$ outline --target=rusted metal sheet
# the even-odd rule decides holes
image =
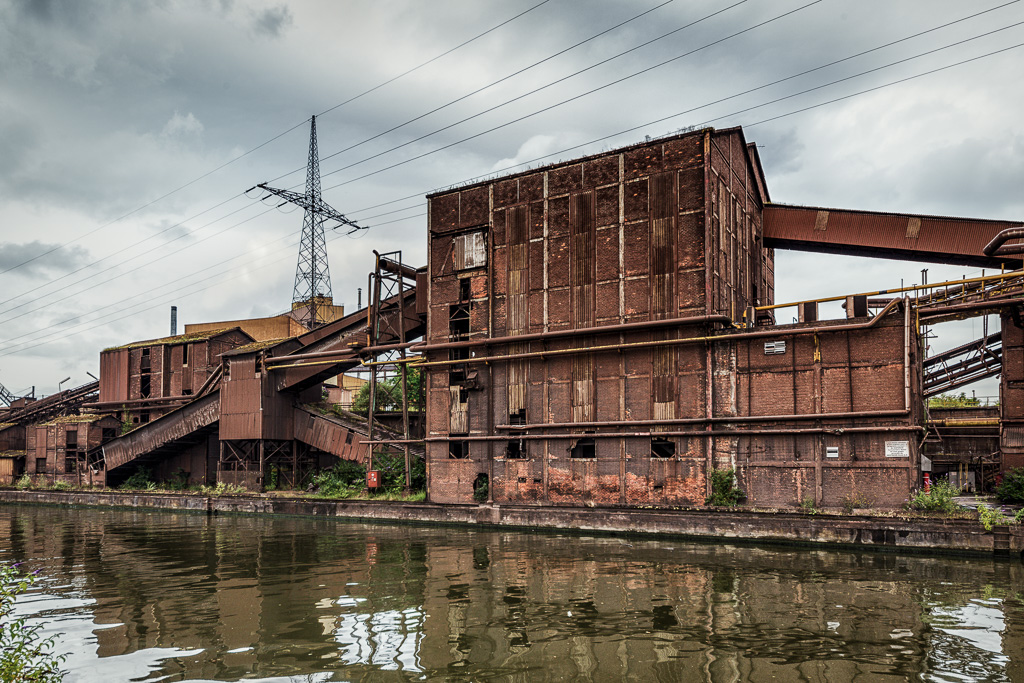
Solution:
[[[1020,257],[986,257],[983,249],[1001,230],[1022,225],[1017,222],[876,212],[770,204],[764,207],[764,242],[767,247],[975,266],[999,268],[1001,264],[1019,264]]]
[[[220,393],[213,393],[167,414],[139,428],[104,445],[103,452],[107,470],[121,466],[140,456],[150,453],[160,447],[187,436],[218,421],[220,417]]]
[[[449,431],[453,434],[465,434],[469,432],[468,408],[468,398],[466,390],[459,386],[449,386],[450,396],[450,418]]]
[[[352,460],[362,464],[369,454],[369,444],[363,443],[365,436],[360,435],[328,417],[299,408],[295,413],[295,439],[345,460]]]
[[[128,382],[129,372],[128,367],[129,349],[116,349],[102,352],[100,356],[100,374],[99,401],[104,402],[120,401],[128,399]]]
[[[473,269],[485,266],[487,261],[487,249],[484,231],[475,231],[467,234],[454,236],[454,267],[456,271]]]

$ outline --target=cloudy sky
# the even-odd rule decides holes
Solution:
[[[748,140],[758,142],[773,200],[787,203],[1019,220],[1024,218],[1024,46],[1024,2],[933,0],[629,0],[346,0],[158,0],[136,3],[101,0],[0,0],[0,382],[15,393],[51,393],[66,376],[74,386],[98,372],[98,353],[103,347],[167,334],[171,304],[179,308],[179,324],[280,313],[290,307],[302,212],[276,209],[244,195],[257,182],[302,190],[311,115],[316,114],[325,201],[370,229],[351,237],[332,230],[328,245],[335,301],[351,308],[372,264],[371,252],[401,249],[407,263],[425,263],[424,193],[479,177],[598,152],[690,126],[744,126]],[[920,281],[921,264],[779,253],[777,301],[865,291]],[[939,328],[939,347],[980,336],[982,322]],[[930,281],[976,273],[968,269],[933,266]],[[996,392],[990,381],[978,393]]]

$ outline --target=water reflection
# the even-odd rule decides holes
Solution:
[[[1019,563],[975,561],[528,534],[351,524],[320,519],[278,519],[0,506],[0,559],[26,561],[46,578],[36,591],[22,598],[17,609],[59,634],[72,681],[119,680],[307,680],[700,681],[903,681],[1022,680],[1022,569]]]

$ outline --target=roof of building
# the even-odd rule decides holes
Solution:
[[[295,337],[285,337],[276,339],[254,342],[237,347],[222,354],[224,356],[230,356],[241,355],[254,352],[273,347],[285,342],[295,339]]]
[[[0,423],[0,431],[2,431],[11,427],[16,426],[17,426],[17,423]]]
[[[165,345],[172,345],[205,341],[217,336],[236,330],[241,330],[237,327],[219,329],[194,332],[156,339],[133,342],[124,345],[106,348],[104,351],[131,349]]]
[[[24,450],[8,450],[6,451],[0,451],[0,459],[15,459],[25,457],[27,452]]]
[[[64,424],[91,423],[102,419],[109,416],[94,414],[80,414],[78,415],[70,415],[58,417],[48,422],[44,423],[44,426]]]

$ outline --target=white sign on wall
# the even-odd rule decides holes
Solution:
[[[887,441],[885,444],[885,456],[889,458],[909,458],[909,441]]]

